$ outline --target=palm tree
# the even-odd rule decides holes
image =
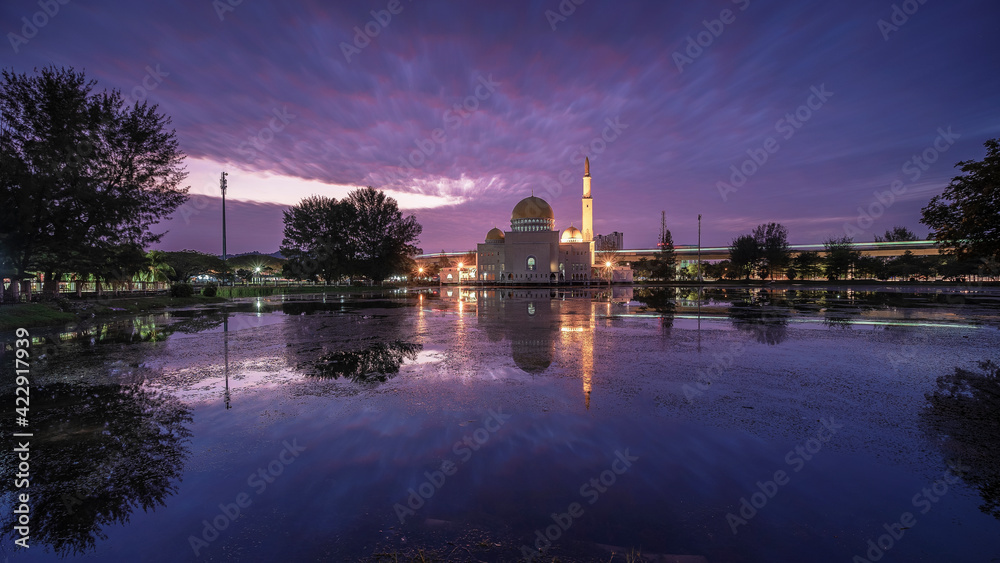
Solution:
[[[147,269],[141,272],[138,277],[142,283],[151,282],[156,283],[169,281],[169,277],[175,275],[175,271],[166,261],[166,252],[154,250],[146,253],[147,263]]]

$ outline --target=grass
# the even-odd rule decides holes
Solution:
[[[248,297],[263,297],[279,294],[314,294],[319,293],[352,294],[396,289],[394,286],[316,286],[249,286],[221,287],[215,297],[205,297],[197,294],[191,297],[182,298],[165,295],[130,297],[126,296],[79,300],[62,297],[54,301],[8,305],[0,307],[0,330],[12,330],[22,327],[54,326],[78,321],[82,319],[127,314],[140,314],[164,309],[223,303],[233,298]]]
[[[168,308],[220,303],[227,301],[219,297],[210,298],[199,296],[184,298],[177,298],[165,296],[122,297],[80,301],[61,298],[57,300],[35,303],[22,303],[0,307],[0,330],[12,330],[22,327],[31,327],[52,326],[74,322],[87,318],[108,316],[120,314],[138,314]]]
[[[198,295],[190,297],[172,297],[163,294],[162,296],[122,297],[103,299],[94,301],[70,302],[72,307],[76,307],[77,303],[88,312],[92,312],[96,315],[113,314],[117,312],[140,313],[167,308],[220,303],[226,302],[226,299],[218,296],[214,297],[206,297]]]
[[[38,303],[23,303],[19,304],[7,305],[0,307],[0,330],[14,330],[18,328],[22,328],[61,324],[75,321],[79,319],[74,313],[62,311],[48,304]]]

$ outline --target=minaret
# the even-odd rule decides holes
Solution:
[[[590,172],[589,157],[585,159],[585,173],[583,177],[582,221],[583,242],[589,242],[594,240],[593,225],[593,210],[591,194],[591,177]]]

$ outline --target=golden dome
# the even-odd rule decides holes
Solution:
[[[514,208],[511,217],[512,221],[520,219],[549,219],[554,220],[554,212],[547,202],[540,198],[534,196],[530,196],[520,201]]]
[[[577,229],[573,225],[564,231],[561,237],[561,242],[583,242],[583,234]]]
[[[486,236],[486,241],[502,241],[506,238],[504,232],[499,229],[495,227],[488,232]]]

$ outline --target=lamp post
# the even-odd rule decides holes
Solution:
[[[465,264],[461,262],[459,263],[458,264],[458,281],[460,285],[462,281],[462,269],[464,265]]]
[[[702,216],[700,213],[698,216],[698,279],[699,283],[703,283],[702,269],[701,258],[701,222]]]
[[[259,284],[260,282],[260,274],[261,270],[260,266],[255,267],[256,279],[255,283]]]
[[[609,288],[612,284],[612,272],[611,268],[612,266],[612,262],[610,261],[606,261],[605,265],[607,270],[609,283]]]
[[[423,278],[424,269],[425,268],[421,267],[419,268],[418,269],[418,278],[421,279]]]
[[[226,248],[226,222],[225,199],[227,188],[227,182],[226,178],[227,174],[224,170],[221,174],[220,185],[222,197],[222,235],[223,257],[224,266],[223,273],[223,285],[226,285],[225,281],[228,277],[227,249]]]

